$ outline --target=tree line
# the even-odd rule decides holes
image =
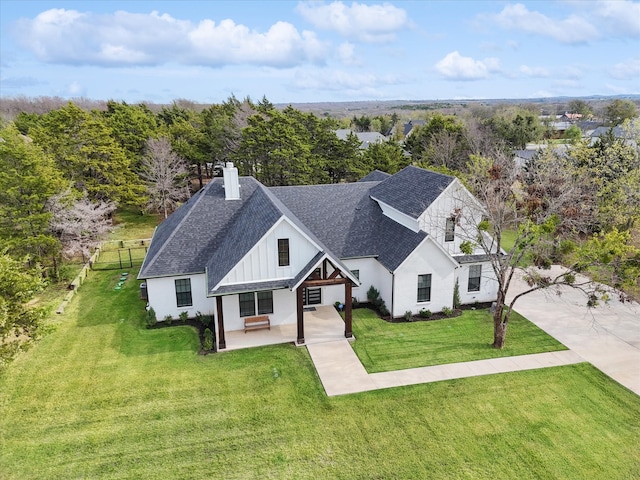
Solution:
[[[108,228],[113,211],[125,207],[158,212],[166,216],[214,175],[215,165],[233,160],[242,175],[251,175],[267,186],[354,182],[375,169],[392,174],[411,164],[458,176],[486,205],[500,205],[491,224],[492,234],[500,239],[500,229],[529,227],[521,244],[532,264],[547,265],[563,251],[562,239],[586,238],[595,233],[628,232],[640,216],[640,168],[638,148],[640,132],[634,104],[611,102],[611,118],[625,119],[625,139],[611,133],[594,143],[579,139],[562,152],[548,147],[518,171],[513,161],[513,151],[548,135],[548,130],[533,107],[508,106],[492,109],[474,109],[461,116],[430,111],[405,139],[399,115],[356,116],[340,119],[303,112],[290,106],[279,110],[265,98],[258,102],[232,97],[220,104],[198,107],[180,101],[153,111],[147,105],[108,101],[104,109],[84,109],[72,102],[43,112],[22,112],[0,126],[0,288],[2,295],[1,313],[15,320],[4,320],[0,329],[0,356],[20,348],[6,339],[36,336],[38,314],[24,307],[25,295],[17,295],[10,285],[21,279],[33,287],[23,291],[35,294],[43,278],[56,279],[61,261],[74,256],[86,255]],[[357,132],[377,130],[389,135],[386,140],[363,148],[355,133],[342,140],[334,132],[342,126]],[[618,258],[618,273],[629,272],[629,251]],[[573,106],[588,114],[588,105],[577,104]]]

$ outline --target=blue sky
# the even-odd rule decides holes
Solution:
[[[584,0],[544,1],[392,1],[388,2],[258,1],[56,1],[0,0],[0,96],[53,96],[167,103],[179,97],[205,103],[221,103],[231,95],[258,100],[264,96],[273,103],[375,100],[418,100],[514,98],[632,94],[640,94],[640,2]]]

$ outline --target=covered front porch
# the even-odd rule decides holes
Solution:
[[[345,322],[337,311],[334,306],[314,306],[304,308],[304,334],[305,344],[321,343],[345,339]],[[225,332],[226,348],[219,351],[227,351],[253,347],[286,343],[297,343],[297,323],[271,326],[270,330],[265,329],[246,332],[242,330],[230,331]]]

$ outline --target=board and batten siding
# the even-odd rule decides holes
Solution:
[[[452,308],[455,279],[455,263],[428,237],[410,254],[395,272],[393,304],[391,314],[395,317],[401,317],[407,310],[417,314],[421,309],[427,309],[433,312],[441,311],[443,307]],[[417,302],[418,275],[431,274],[431,299],[427,302]]]
[[[319,251],[317,247],[304,236],[284,218],[248,252],[244,257],[229,273],[220,284],[229,285],[290,278],[295,277]],[[278,265],[278,239],[289,238],[290,265],[282,267]]]
[[[173,319],[177,319],[180,313],[184,311],[188,312],[189,317],[194,317],[198,311],[203,314],[212,315],[215,309],[215,299],[207,297],[206,280],[206,274],[194,274],[171,277],[152,278],[146,279],[149,305],[153,307],[156,313],[157,320],[162,321],[166,315],[171,315]],[[175,286],[175,280],[188,278],[191,282],[192,306],[184,307],[178,307],[177,302]]]

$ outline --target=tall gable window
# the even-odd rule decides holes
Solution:
[[[176,295],[177,307],[187,307],[193,305],[192,299],[191,284],[190,279],[179,279],[175,280],[175,287]]]
[[[273,295],[272,291],[263,291],[261,292],[252,292],[239,294],[239,300],[240,316],[243,317],[252,316],[256,315],[256,310],[258,315],[273,314]]]
[[[283,239],[278,239],[278,266],[290,266],[289,242],[289,238]]]
[[[456,219],[455,217],[451,217],[446,220],[445,235],[445,242],[449,242],[454,241]]]
[[[426,302],[430,301],[431,293],[431,282],[432,274],[424,274],[422,275],[418,275],[417,300],[419,302]]]
[[[482,265],[473,265],[469,267],[468,292],[476,292],[480,291],[480,284],[482,269]]]

